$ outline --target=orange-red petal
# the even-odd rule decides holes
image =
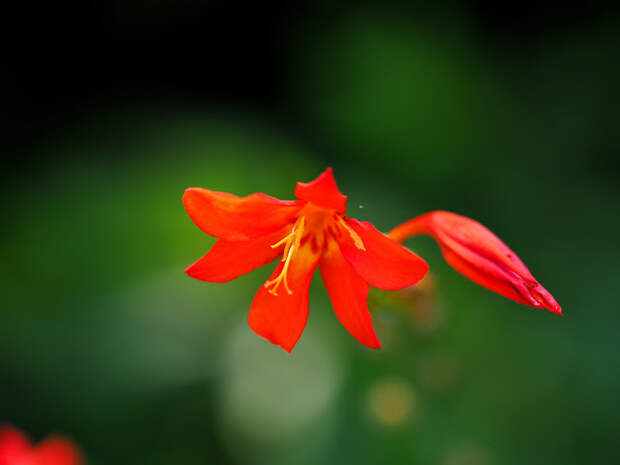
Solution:
[[[342,194],[338,188],[334,177],[332,168],[329,168],[312,181],[307,183],[298,182],[295,189],[295,196],[300,199],[310,202],[318,206],[328,209],[332,209],[339,213],[345,213],[347,196]]]
[[[277,231],[248,240],[242,241],[230,241],[222,239],[218,240],[208,253],[187,268],[185,272],[190,276],[196,279],[209,282],[220,283],[227,282],[251,271],[272,261],[282,254],[283,245],[276,248],[270,248],[287,234],[291,228],[287,226]]]
[[[371,316],[366,304],[369,286],[353,269],[349,263],[343,256],[338,246],[334,241],[330,241],[321,259],[320,270],[324,284],[330,297],[335,313],[342,324],[359,342],[371,348],[380,349],[381,345],[375,333],[372,323]]]
[[[248,321],[252,330],[272,343],[280,346],[288,352],[292,350],[300,337],[306,324],[308,313],[309,286],[320,257],[320,251],[313,251],[309,241],[296,252],[290,264],[287,276],[288,284],[292,294],[288,294],[282,282],[277,291],[277,295],[271,294],[265,286],[261,286],[255,296],[251,306]],[[279,276],[285,263],[281,261],[269,279],[272,280]]]
[[[293,221],[301,205],[299,201],[288,201],[280,200],[262,193],[257,193],[244,197],[238,197],[232,194],[200,188],[188,188],[183,195],[183,202],[189,216],[202,231],[210,235],[227,240],[246,240],[269,233],[280,228]]]
[[[11,465],[18,462],[19,459],[27,453],[30,447],[28,439],[18,430],[9,426],[5,426],[0,429],[0,465]]]
[[[83,461],[79,452],[75,445],[67,439],[60,437],[50,437],[33,449],[33,455],[37,458],[31,462],[35,465],[80,465]]]
[[[356,273],[372,286],[387,290],[397,290],[413,285],[423,278],[429,267],[423,259],[379,231],[370,222],[362,222],[347,217],[346,224],[359,236],[365,248],[361,249],[355,242],[350,233],[342,228],[338,240],[341,251]]]

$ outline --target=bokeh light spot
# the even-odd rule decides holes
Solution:
[[[481,446],[476,444],[468,444],[461,444],[449,449],[441,463],[441,465],[492,465],[493,462],[488,451]]]
[[[329,408],[342,383],[342,361],[326,339],[312,332],[306,332],[292,353],[288,354],[259,337],[243,324],[230,337],[225,355],[223,379],[219,395],[219,408],[224,430],[235,437],[243,436],[250,444],[282,446],[293,442],[316,423],[318,419],[324,420],[329,417]]]
[[[390,427],[401,425],[410,420],[416,409],[416,395],[411,385],[407,381],[396,379],[384,379],[371,386],[367,393],[366,401],[369,414],[372,420],[381,426]]]

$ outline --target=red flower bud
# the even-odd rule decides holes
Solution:
[[[540,308],[545,308],[557,314],[562,314],[560,306],[551,295],[533,276],[516,254],[494,234],[480,223],[466,217],[445,211],[435,211],[415,218],[396,227],[388,234],[392,239],[401,242],[414,235],[423,234],[432,236],[440,245],[444,258],[455,269],[473,281],[491,290],[525,305]]]

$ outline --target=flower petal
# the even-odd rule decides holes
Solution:
[[[332,168],[329,168],[314,180],[308,183],[298,182],[295,189],[295,196],[302,200],[308,201],[323,208],[332,209],[339,213],[345,213],[347,196],[342,194],[339,190],[335,181]]]
[[[561,307],[545,288],[541,286],[521,260],[509,247],[487,228],[472,219],[446,211],[435,211],[415,218],[399,226],[390,232],[390,236],[400,241],[417,234],[429,234],[439,243],[445,260],[458,271],[475,282],[491,290],[520,303],[534,307],[547,309],[561,315]]]
[[[242,241],[230,241],[221,239],[216,242],[209,252],[187,268],[185,272],[190,276],[199,280],[216,283],[227,282],[251,271],[272,261],[282,254],[284,245],[274,248],[270,247],[286,235],[290,230],[290,225],[277,231],[248,240]]]
[[[343,256],[340,249],[335,241],[329,241],[320,263],[320,270],[324,284],[330,297],[335,313],[342,324],[359,342],[371,348],[380,349],[381,345],[375,333],[372,323],[371,316],[366,304],[369,286],[353,269],[349,263]]]
[[[423,259],[379,231],[370,222],[362,222],[348,217],[345,222],[359,237],[365,248],[361,249],[352,236],[350,232],[341,227],[338,242],[343,255],[361,277],[373,287],[388,290],[397,290],[413,285],[423,278],[429,267]]]
[[[30,445],[28,439],[18,430],[9,426],[5,426],[0,429],[0,465],[9,465],[15,463],[17,463],[18,459],[28,452]]]
[[[249,325],[254,332],[287,351],[291,351],[300,337],[306,324],[308,313],[308,297],[310,283],[320,257],[320,251],[312,249],[311,241],[307,241],[296,253],[290,263],[287,275],[288,285],[293,294],[288,294],[282,282],[277,291],[277,295],[272,295],[264,284],[257,292],[252,303],[248,319]],[[269,279],[272,280],[279,276],[285,264],[281,261]]]
[[[293,221],[300,207],[300,201],[288,201],[280,200],[262,193],[257,193],[244,197],[238,197],[229,193],[213,191],[201,188],[189,188],[184,193],[183,202],[189,216],[202,231],[212,236],[228,240],[245,240],[269,233],[280,228]]]
[[[78,465],[83,463],[81,455],[73,443],[66,439],[61,437],[50,437],[35,448],[33,452],[36,457],[36,460],[32,462],[33,464],[48,465]]]

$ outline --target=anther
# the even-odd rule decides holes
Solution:
[[[336,216],[337,220],[342,227],[344,227],[349,234],[355,245],[359,250],[366,250],[363,242],[361,238],[344,220],[341,215]]]

